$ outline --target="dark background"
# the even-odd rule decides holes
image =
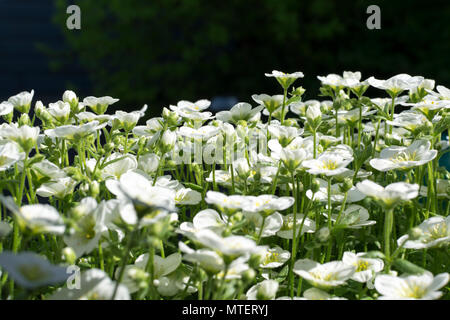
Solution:
[[[251,101],[251,95],[257,93],[278,94],[280,89],[274,80],[263,76],[274,69],[288,72],[303,71],[306,77],[295,83],[306,88],[305,99],[317,98],[319,83],[316,76],[347,71],[361,71],[364,79],[373,75],[383,79],[402,72],[434,79],[437,83],[450,87],[450,0],[373,1],[293,0],[229,0],[225,1],[199,0],[94,0],[67,1],[61,0],[0,0],[0,71],[0,102],[21,91],[35,89],[35,97],[46,104],[60,99],[65,89],[72,89],[82,97],[109,95],[121,99],[112,109],[134,110],[149,104],[148,116],[158,115],[162,107],[177,103],[181,99],[192,100],[231,96],[240,101]],[[81,30],[67,30],[66,25],[66,7],[74,3],[81,7]],[[367,7],[375,3],[381,7],[381,30],[370,30],[366,27]],[[383,95],[381,91],[373,89],[372,94]]]

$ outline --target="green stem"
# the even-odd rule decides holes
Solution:
[[[394,220],[393,213],[393,208],[389,208],[391,209],[386,210],[385,214],[384,229],[384,253],[387,261],[386,266],[386,270],[389,271],[390,265],[390,258],[391,260],[390,253],[390,247],[391,235],[393,224],[393,218]]]

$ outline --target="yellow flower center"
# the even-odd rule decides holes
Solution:
[[[313,272],[315,271],[309,273],[316,279],[326,281],[332,281],[337,279],[336,274],[332,273],[328,273],[324,274],[319,272]]]
[[[412,287],[409,287],[404,290],[403,295],[406,297],[419,299],[420,298],[426,293],[426,290],[417,285],[413,285]]]
[[[359,272],[368,270],[369,264],[367,261],[363,260],[357,260],[359,261],[354,264],[357,268],[355,272]]]
[[[415,152],[410,153],[410,152],[403,151],[399,153],[398,153],[395,158],[391,158],[391,162],[392,161],[395,163],[397,163],[409,161],[414,161],[418,160],[418,154]]]
[[[336,161],[332,160],[325,160],[323,163],[322,168],[328,170],[333,170],[337,169],[338,166]]]
[[[267,252],[266,255],[265,259],[263,264],[266,265],[273,262],[280,262],[280,257],[279,253],[275,252]]]
[[[428,228],[428,235],[433,239],[439,239],[448,236],[448,231],[449,231],[446,223],[443,220],[443,222],[435,224],[432,226]]]

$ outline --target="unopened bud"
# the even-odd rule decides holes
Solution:
[[[75,264],[76,258],[76,254],[74,250],[70,247],[65,247],[62,251],[62,257],[67,263],[71,265]]]
[[[323,227],[316,233],[316,237],[318,241],[322,242],[326,242],[329,239],[330,235],[330,229],[327,227]]]
[[[320,187],[320,183],[318,179],[314,178],[313,178],[311,186],[311,190],[313,193],[317,193],[319,191]]]
[[[27,125],[29,126],[31,125],[31,121],[28,115],[29,114],[23,113],[20,117],[18,121],[19,126]]]

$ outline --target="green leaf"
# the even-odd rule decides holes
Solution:
[[[398,258],[400,259],[396,259],[393,263],[393,266],[397,268],[399,270],[405,273],[412,274],[422,274],[428,270],[426,270],[418,266],[413,263],[403,259]]]
[[[275,279],[276,281],[281,283],[282,282],[285,280],[288,274],[289,266],[290,265],[286,264],[277,275]]]
[[[370,258],[368,259],[372,258],[376,258],[385,259],[385,255],[380,251],[370,251],[368,252],[361,257]]]
[[[199,192],[203,192],[204,191],[203,187],[199,186],[199,185],[192,183],[184,183],[184,185],[188,188],[190,188],[194,190]]]

